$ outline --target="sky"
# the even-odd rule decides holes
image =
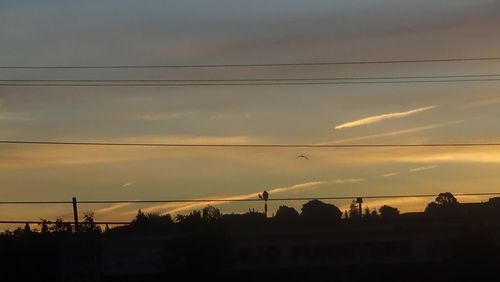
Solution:
[[[0,66],[239,64],[489,57],[497,57],[500,44],[500,3],[496,1],[388,1],[308,1],[288,0],[244,1],[116,1],[4,1],[0,2]],[[251,144],[262,143],[353,144],[499,142],[500,82],[480,82],[384,84],[196,87],[0,87],[0,140],[19,140]],[[6,145],[0,146],[0,201],[70,200],[72,196],[82,200],[131,200],[205,198],[254,198],[264,190],[270,191],[270,197],[308,197],[439,193],[444,191],[473,193],[499,191],[500,148],[490,147],[460,148],[309,148],[146,148]],[[369,65],[305,66],[236,68],[100,70],[0,69],[0,79],[205,79],[304,78],[500,74],[500,61]],[[80,211],[94,210],[97,220],[128,220],[141,208],[149,212],[184,213],[201,205],[121,205],[80,205]],[[1,220],[34,220],[59,217],[71,218],[71,207],[62,205],[44,206],[0,206]],[[431,199],[409,199],[384,201],[404,211],[421,211]],[[224,212],[243,212],[249,209],[262,210],[261,203],[236,204],[216,204]],[[269,211],[274,212],[280,204],[287,204],[300,209],[301,202],[273,203]],[[365,204],[375,209],[384,203],[377,201]],[[343,210],[350,201],[335,201]],[[458,200],[480,201],[486,198],[469,197]],[[309,160],[295,158],[303,153]]]

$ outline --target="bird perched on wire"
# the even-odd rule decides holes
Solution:
[[[268,192],[266,191],[264,191],[263,194],[258,194],[258,197],[263,200],[267,201],[269,196]]]
[[[309,158],[307,156],[303,155],[298,155],[296,158],[296,159],[303,158],[307,160],[309,160]]]

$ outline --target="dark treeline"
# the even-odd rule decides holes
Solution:
[[[61,281],[64,271],[61,260],[61,253],[68,253],[67,242],[81,242],[102,248],[98,243],[136,237],[162,236],[168,240],[168,253],[162,260],[170,278],[200,277],[207,274],[231,277],[235,271],[227,271],[239,263],[253,267],[261,264],[289,268],[285,275],[292,275],[288,280],[305,279],[303,275],[322,277],[322,272],[339,266],[334,263],[327,268],[321,267],[310,274],[311,267],[306,268],[283,266],[279,258],[281,241],[292,241],[299,236],[301,244],[291,246],[294,259],[310,261],[318,265],[316,250],[308,249],[307,244],[323,247],[323,261],[326,256],[335,257],[336,253],[345,255],[349,263],[342,266],[343,270],[355,270],[360,267],[369,271],[359,277],[370,278],[377,273],[383,277],[388,273],[369,261],[358,265],[355,248],[371,248],[375,257],[379,254],[390,254],[396,256],[390,272],[397,277],[410,270],[422,267],[433,273],[435,265],[412,261],[410,266],[397,259],[409,249],[406,242],[419,242],[421,237],[431,243],[424,257],[439,258],[441,263],[452,265],[452,269],[460,269],[465,264],[474,265],[481,261],[481,269],[489,269],[490,265],[500,262],[500,251],[496,242],[500,221],[500,198],[494,198],[484,203],[460,204],[451,193],[441,193],[436,199],[428,204],[424,212],[400,214],[397,208],[385,205],[376,210],[362,209],[359,202],[353,201],[349,209],[344,212],[334,205],[317,200],[312,200],[304,204],[300,210],[283,205],[270,217],[253,210],[240,214],[224,214],[212,206],[174,217],[157,213],[145,213],[140,210],[130,224],[116,227],[98,226],[94,221],[93,212],[86,212],[77,232],[74,226],[59,219],[53,222],[44,220],[33,230],[28,224],[13,231],[5,231],[0,236],[0,264],[4,269],[4,281],[17,281],[19,271],[27,266],[31,270],[23,274],[25,279],[36,279],[43,276],[45,281]],[[284,277],[282,272],[270,267],[260,271],[267,271],[268,281],[275,277]],[[237,280],[248,281],[262,278],[251,271]],[[244,249],[248,242],[260,246],[257,251]],[[282,238],[273,243],[268,241],[275,233]],[[419,281],[423,278],[417,275],[404,280]],[[333,245],[325,243],[313,245],[317,242],[334,241]],[[128,281],[126,277],[120,276],[116,281]],[[379,246],[377,242],[387,240],[386,245]],[[344,277],[344,281],[354,281],[353,277]],[[166,278],[164,274],[150,279]],[[411,254],[420,252],[416,246]],[[115,281],[109,276],[106,281]],[[238,262],[232,261],[238,256]],[[448,274],[457,275],[461,272]]]
[[[367,223],[395,221],[410,221],[417,218],[423,220],[445,220],[449,221],[470,219],[479,220],[490,220],[500,216],[500,198],[494,198],[486,203],[460,204],[453,194],[447,192],[438,194],[435,200],[429,203],[423,213],[411,213],[401,214],[397,208],[385,205],[373,210],[368,207],[362,209],[354,199],[349,209],[343,212],[335,205],[316,200],[312,200],[302,205],[301,211],[285,205],[280,206],[272,217],[267,217],[264,213],[253,210],[240,214],[235,213],[224,214],[218,209],[210,205],[200,210],[194,210],[187,214],[179,214],[174,217],[168,214],[152,213],[145,213],[140,210],[129,225],[111,228],[107,226],[96,225],[93,212],[85,212],[79,226],[78,234],[124,235],[128,233],[153,234],[163,234],[174,232],[181,232],[198,228],[206,228],[210,226],[240,229],[251,229],[261,225],[283,227],[299,227],[305,225],[311,228],[325,228],[338,227],[343,224],[367,222]],[[14,230],[6,230],[0,234],[4,237],[14,237],[42,235],[51,236],[67,236],[76,233],[74,225],[59,218],[54,221],[42,219],[40,224],[32,230],[29,224]]]

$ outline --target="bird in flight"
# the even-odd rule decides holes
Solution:
[[[296,159],[303,158],[307,160],[309,160],[309,158],[307,156],[303,155],[298,155],[296,158]]]

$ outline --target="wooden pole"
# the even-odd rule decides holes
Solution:
[[[75,229],[75,233],[78,233],[79,229],[78,222],[78,214],[77,205],[77,201],[76,197],[73,197],[72,199],[73,209],[74,221]]]

